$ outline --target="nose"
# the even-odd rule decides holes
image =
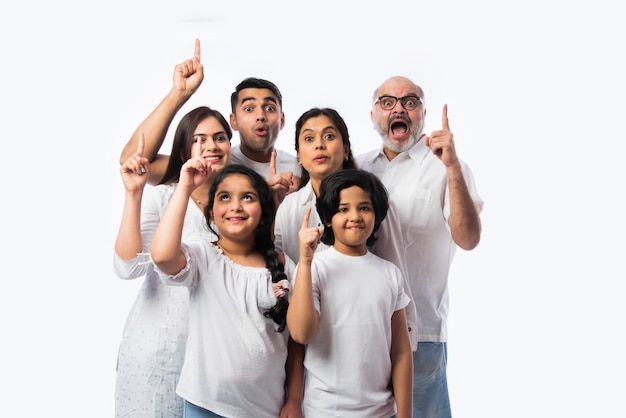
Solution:
[[[231,199],[231,203],[229,209],[230,211],[235,212],[241,212],[242,210],[242,208],[241,199]]]
[[[265,111],[263,108],[259,108],[257,112],[257,121],[264,121],[266,120],[266,116]]]
[[[392,109],[393,113],[406,113],[406,110],[402,104],[401,100],[396,100],[396,102],[393,108]]]
[[[324,140],[320,137],[315,139],[315,149],[325,149],[325,144]]]
[[[217,148],[215,140],[214,141],[213,137],[209,137],[204,140],[202,144],[202,149],[213,149]]]
[[[354,209],[350,211],[350,221],[355,222],[361,222],[362,220],[361,211],[357,209]]]

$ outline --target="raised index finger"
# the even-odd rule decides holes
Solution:
[[[276,150],[273,150],[271,154],[270,165],[270,173],[269,171],[270,178],[276,175]]]
[[[197,62],[201,62],[201,54],[200,41],[199,39],[195,39],[195,43],[194,58],[195,58],[199,61]]]
[[[191,157],[193,158],[202,156],[202,139],[199,137],[195,137],[197,138],[195,143],[193,144],[192,148]]]
[[[301,229],[305,229],[308,228],[309,220],[311,211],[311,207],[309,206],[306,210],[303,220],[302,226]]]
[[[447,113],[447,104],[444,104],[442,116],[442,129],[444,130],[448,130],[449,132],[449,125]]]

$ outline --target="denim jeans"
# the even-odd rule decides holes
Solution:
[[[417,350],[413,354],[414,379],[413,396],[413,418],[451,418],[451,409],[450,405],[447,381],[447,343],[431,342],[418,342]]]
[[[221,416],[214,413],[210,411],[195,405],[185,400],[184,403],[184,418],[225,418]]]

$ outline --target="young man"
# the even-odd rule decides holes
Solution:
[[[240,144],[232,148],[232,162],[245,165],[255,170],[267,180],[273,191],[277,204],[281,202],[285,195],[298,188],[300,172],[296,157],[283,151],[277,151],[274,147],[280,131],[284,126],[285,118],[282,108],[282,96],[277,86],[267,80],[248,78],[241,82],[231,96],[231,108],[230,122],[233,130],[239,132]],[[136,151],[140,134],[143,133],[145,140],[144,156],[151,161],[149,184],[156,184],[161,180],[170,156],[158,153],[165,138],[168,128],[176,114],[197,90],[203,80],[203,67],[201,63],[200,42],[196,38],[194,56],[177,65],[174,72],[174,83],[167,95],[139,126],[123,149],[120,159],[120,165]]]
[[[469,251],[480,242],[481,228],[480,213],[483,203],[477,192],[472,174],[468,166],[457,157],[452,134],[448,126],[447,105],[443,110],[442,130],[433,131],[429,138],[423,132],[426,113],[423,90],[406,77],[391,77],[375,90],[372,109],[370,113],[374,127],[382,139],[382,147],[357,157],[358,166],[374,173],[383,181],[398,211],[403,228],[403,237],[412,296],[417,310],[418,324],[418,344],[414,356],[413,418],[451,418],[446,372],[447,352],[448,272],[457,246]]]

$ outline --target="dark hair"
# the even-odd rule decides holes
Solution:
[[[369,193],[375,214],[375,219],[374,228],[370,236],[367,241],[367,245],[371,246],[377,239],[376,233],[387,214],[389,206],[389,199],[387,190],[377,176],[367,171],[359,169],[346,169],[331,174],[324,179],[320,186],[320,194],[316,201],[317,210],[320,216],[321,222],[325,225],[321,240],[324,244],[332,245],[335,239],[333,231],[330,225],[332,218],[339,210],[340,196],[340,192],[345,189],[354,186],[358,187]]]
[[[231,109],[234,114],[235,112],[238,101],[238,95],[241,90],[250,88],[263,89],[269,89],[276,97],[281,108],[282,108],[282,95],[280,91],[276,85],[270,81],[264,79],[253,77],[248,77],[242,81],[236,86],[235,90],[231,95]]]
[[[219,233],[211,226],[211,215],[218,186],[229,176],[239,174],[248,177],[253,188],[257,191],[262,212],[260,221],[255,232],[255,248],[263,255],[267,268],[270,272],[273,284],[287,278],[284,269],[284,264],[279,260],[272,237],[272,229],[275,217],[275,206],[270,187],[265,179],[255,171],[245,166],[238,164],[230,164],[219,171],[209,191],[209,201],[204,211],[205,218],[212,232],[219,237]],[[288,306],[288,300],[286,296],[280,296],[275,305],[264,313],[266,317],[271,318],[279,327],[278,331],[282,333],[286,324],[286,314]]]
[[[182,166],[191,156],[194,131],[201,122],[208,118],[212,117],[216,119],[222,126],[229,139],[232,140],[232,129],[222,114],[218,111],[205,106],[200,106],[188,112],[180,121],[175,132],[172,147],[168,164],[162,179],[158,184],[173,183],[178,182]]]
[[[344,148],[349,150],[347,160],[343,161],[342,169],[353,169],[357,168],[353,155],[347,126],[344,120],[337,111],[331,108],[321,108],[315,107],[308,110],[301,115],[296,122],[295,127],[295,149],[297,153],[299,150],[299,138],[303,125],[310,119],[315,117],[324,116],[329,118],[341,136]],[[302,173],[300,183],[300,188],[304,187],[310,178],[308,171],[302,166]]]

